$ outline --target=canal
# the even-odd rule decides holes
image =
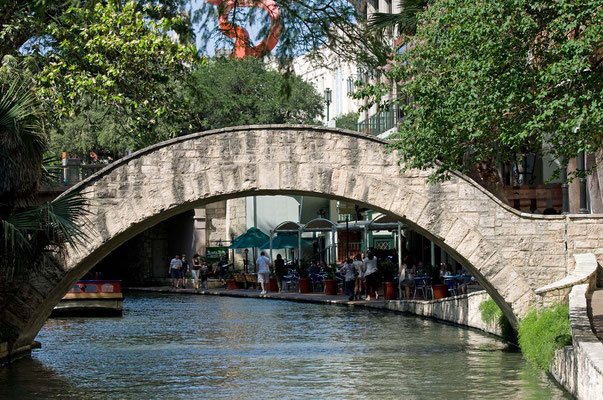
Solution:
[[[511,350],[501,341],[478,332],[411,316],[339,306],[225,297],[128,293],[125,301],[123,318],[95,319],[77,318],[49,320],[37,338],[44,346],[8,368],[0,369],[0,399],[183,399],[198,398],[221,399],[400,399],[466,398],[527,399],[554,399],[569,398],[551,379],[527,366],[520,353]]]

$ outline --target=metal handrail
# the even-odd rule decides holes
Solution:
[[[46,176],[47,178],[43,183],[47,185],[73,185],[87,178],[107,166],[107,164],[81,164],[77,165],[48,165],[43,167],[47,172]]]
[[[371,116],[367,119],[358,123],[358,131],[364,133],[375,135],[378,135],[397,126],[398,122],[402,119],[399,115],[397,107],[382,111],[381,111]]]

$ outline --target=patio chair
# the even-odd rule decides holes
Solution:
[[[455,280],[452,278],[448,279],[445,279],[444,282],[448,287],[448,291],[453,295],[455,296],[457,295],[457,291],[455,283]]]
[[[297,289],[298,285],[298,277],[294,274],[290,272],[288,275],[283,276],[283,289],[287,291],[291,291],[291,288],[296,289]]]
[[[427,299],[427,295],[428,289],[424,278],[419,278],[415,277],[414,279],[415,283],[415,287],[413,295],[413,299],[416,299],[417,292],[421,293],[423,299]]]
[[[310,274],[310,278],[312,282],[312,288],[313,292],[317,292],[317,286],[321,288],[321,291],[324,291],[325,287],[323,278],[321,275],[317,274]]]

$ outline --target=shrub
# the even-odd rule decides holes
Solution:
[[[518,334],[519,334],[519,344],[523,354],[528,362],[544,370],[548,370],[550,366],[556,350],[572,343],[569,319],[569,308],[567,305],[559,304],[540,310],[533,310],[520,322]]]
[[[490,298],[490,299],[484,301],[480,304],[479,309],[481,314],[482,320],[488,324],[495,323],[500,327],[503,339],[509,342],[516,343],[517,341],[517,336],[513,327],[494,300]]]
[[[481,313],[482,320],[488,324],[492,323],[503,315],[502,311],[494,301],[493,299],[489,299],[484,301],[480,304],[479,309]]]

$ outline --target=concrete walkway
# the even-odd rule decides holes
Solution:
[[[248,298],[262,298],[274,300],[284,300],[300,302],[317,303],[326,303],[333,304],[365,306],[373,308],[382,308],[385,303],[382,296],[378,300],[364,301],[366,300],[352,301],[348,300],[348,296],[342,295],[332,296],[328,296],[322,293],[311,293],[303,294],[295,292],[269,292],[265,295],[261,295],[259,290],[251,289],[239,289],[235,290],[221,289],[209,289],[205,290],[185,289],[177,289],[170,287],[131,287],[123,289],[126,291],[154,292],[163,293],[177,293],[199,295],[209,295]]]
[[[591,300],[592,319],[591,322],[595,333],[599,340],[603,342],[603,289],[598,289],[593,292]]]

